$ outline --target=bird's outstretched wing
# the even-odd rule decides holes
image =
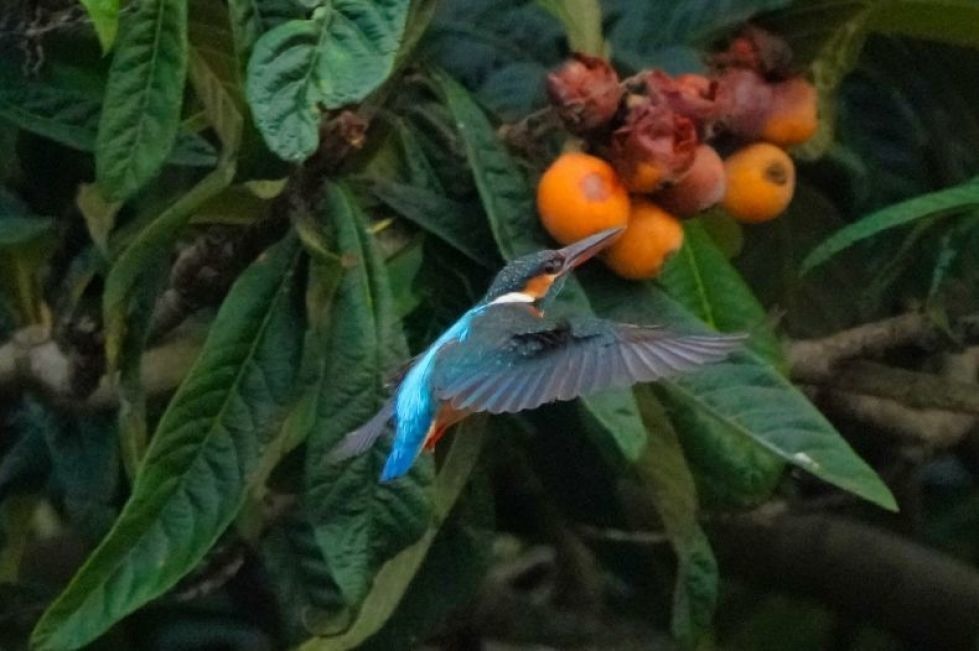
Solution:
[[[704,334],[680,334],[661,327],[632,326],[595,318],[577,319],[572,321],[540,319],[527,314],[524,309],[490,311],[474,323],[466,339],[447,346],[439,354],[434,382],[436,395],[457,410],[496,413],[517,412],[557,400],[569,400],[610,388],[629,386],[638,382],[648,382],[679,374],[704,364],[722,360],[744,340],[744,335]]]
[[[330,463],[339,462],[361,454],[371,447],[385,431],[388,421],[393,417],[394,403],[393,399],[387,401],[371,419],[361,426],[345,435],[343,439],[334,447],[330,450],[327,459]]]

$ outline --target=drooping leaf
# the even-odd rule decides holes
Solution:
[[[115,218],[122,205],[118,202],[109,202],[101,193],[97,184],[83,184],[79,186],[75,202],[84,219],[89,235],[93,242],[104,255],[108,255],[108,244],[109,236],[115,224]]]
[[[405,0],[335,0],[316,10],[310,20],[293,20],[278,26],[262,36],[255,45],[248,67],[247,97],[257,125],[270,149],[286,161],[300,161],[311,155],[318,145],[321,111],[360,101],[379,86],[391,72],[405,24],[409,2]]]
[[[452,445],[434,481],[433,508],[432,518],[421,537],[384,564],[377,573],[355,620],[345,632],[337,636],[311,640],[301,646],[298,651],[343,651],[359,648],[388,621],[405,595],[413,579],[419,572],[440,529],[468,482],[483,445],[486,423],[482,417],[474,416],[460,425],[453,436]]]
[[[318,544],[348,605],[356,608],[367,595],[372,580],[380,565],[423,534],[429,518],[431,465],[427,456],[420,459],[410,474],[400,481],[382,485],[378,480],[389,445],[381,443],[364,454],[341,463],[330,463],[328,453],[346,433],[367,421],[377,411],[385,397],[384,382],[408,355],[399,321],[396,317],[385,266],[362,222],[364,217],[351,192],[341,185],[328,185],[320,212],[323,220],[334,228],[329,238],[348,266],[339,284],[318,349],[321,358],[313,388],[314,394],[306,465],[306,495],[311,521]]]
[[[539,4],[557,17],[563,24],[568,40],[568,45],[572,51],[595,56],[605,56],[605,46],[602,34],[602,21],[601,6],[597,0],[538,0]]]
[[[295,0],[229,0],[228,5],[232,21],[236,49],[242,60],[246,60],[255,43],[262,34],[287,21],[303,18],[305,13],[303,7]]]
[[[100,42],[103,52],[108,52],[113,46],[117,33],[119,18],[119,0],[80,0],[81,4],[85,7]]]
[[[460,134],[473,175],[496,242],[504,258],[508,260],[542,247],[537,243],[545,241],[535,216],[532,193],[529,184],[520,167],[500,142],[486,116],[464,88],[444,72],[437,71],[432,74],[442,93]]]
[[[0,207],[0,267],[3,271],[0,275],[0,289],[22,324],[38,323],[42,320],[41,307],[43,300],[39,271],[48,259],[56,242],[53,220],[47,218],[28,216],[19,202],[1,202]]]
[[[672,634],[689,648],[694,648],[709,629],[717,603],[719,578],[717,564],[706,536],[699,523],[697,491],[678,438],[664,411],[663,407],[648,388],[639,388],[636,392],[644,423],[650,431],[649,442],[637,469],[644,482],[649,486],[652,497],[678,559],[672,614]]]
[[[890,35],[896,35],[942,42],[967,47],[979,47],[979,6],[970,0],[899,0],[882,4],[872,16],[870,26],[875,31]]]
[[[178,131],[188,55],[187,36],[187,3],[182,0],[147,0],[138,4],[123,18],[121,34],[110,69],[96,143],[96,170],[98,181],[110,199],[125,200],[156,175],[173,146]]]
[[[189,21],[189,42],[190,46],[189,77],[197,95],[200,99],[208,119],[221,141],[226,151],[236,151],[241,140],[245,117],[245,103],[241,78],[243,65],[236,52],[227,8],[219,0],[203,0],[191,3]]]
[[[726,428],[730,436],[743,436],[788,462],[828,482],[887,509],[896,509],[893,496],[878,476],[854,451],[818,410],[781,374],[747,349],[732,354],[726,361],[705,366],[698,371],[661,382],[669,398],[697,411],[700,416]],[[593,278],[589,286],[589,294],[599,313],[619,321],[641,324],[662,323],[688,331],[703,330],[703,324],[662,292],[650,284],[616,282],[604,274]]]
[[[0,117],[23,129],[75,149],[90,152],[95,150],[101,112],[101,87],[90,83],[85,87],[70,85],[61,80],[31,79],[17,73],[13,66],[0,66]],[[167,164],[202,167],[214,165],[216,158],[213,147],[201,137],[188,131],[179,131],[166,160]]]
[[[408,184],[385,180],[377,180],[371,184],[371,192],[399,214],[424,230],[433,234],[480,265],[495,269],[497,264],[487,244],[493,240],[479,208],[462,204],[442,195]]]
[[[492,560],[492,547],[494,539],[494,525],[493,501],[488,479],[477,475],[466,487],[448,518],[437,534],[428,553],[394,612],[381,629],[360,647],[366,651],[384,651],[390,649],[410,648],[416,640],[424,639],[461,604],[469,603],[477,594]]]
[[[723,30],[740,26],[755,15],[787,6],[792,0],[653,0],[649,2],[633,2],[629,0],[607,0],[603,5],[611,25],[608,36],[614,55],[636,69],[648,66],[652,61],[661,64],[686,59],[678,68],[701,65],[697,53],[690,49],[684,53],[678,48],[695,44],[704,44]]]
[[[110,532],[39,621],[32,637],[36,649],[76,649],[95,639],[119,619],[169,589],[202,558],[234,518],[243,503],[251,481],[292,397],[302,346],[302,299],[295,273],[299,246],[291,237],[264,254],[236,282],[214,322],[202,352],[163,415],[133,487],[133,493]]]
[[[342,600],[338,590],[331,577],[329,568],[318,546],[304,509],[286,516],[261,539],[260,550],[263,564],[269,575],[271,585],[278,599],[279,610],[286,627],[287,642],[296,644],[323,631],[330,614],[342,606]]]
[[[963,184],[954,187],[923,195],[887,207],[865,216],[834,234],[810,252],[802,264],[800,273],[806,273],[824,263],[840,252],[857,243],[890,229],[909,224],[921,219],[954,214],[979,206],[979,181],[971,180]]]
[[[110,371],[120,369],[120,434],[127,468],[132,476],[145,446],[145,429],[144,398],[140,382],[140,372],[142,353],[156,297],[166,279],[167,262],[174,243],[195,209],[229,185],[234,175],[234,165],[221,165],[161,214],[134,238],[114,262],[106,279],[102,300],[106,360]]]
[[[719,250],[697,219],[684,223],[685,236],[683,246],[666,264],[659,279],[669,294],[698,318],[716,330],[727,332],[745,332],[751,335],[749,344],[753,350],[777,367],[784,368],[785,363],[780,344],[766,321],[765,311],[739,273]]]

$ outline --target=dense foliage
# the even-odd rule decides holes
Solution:
[[[977,386],[977,217],[979,6],[964,0],[499,1],[483,0],[17,0],[0,6],[0,388],[0,648],[395,649],[486,640],[600,648],[719,644],[756,648],[893,648],[912,643],[968,649],[979,633]],[[575,50],[608,54],[622,75],[658,66],[671,73],[703,71],[703,54],[750,20],[785,38],[820,93],[820,127],[814,139],[794,149],[799,183],[787,215],[767,224],[740,225],[718,209],[684,222],[684,244],[655,281],[628,281],[592,264],[565,286],[561,308],[627,322],[750,334],[745,350],[691,375],[510,416],[470,418],[400,481],[378,483],[387,444],[337,465],[328,450],[377,411],[400,367],[477,300],[504,261],[550,245],[534,209],[534,185],[567,136],[546,115],[545,75]],[[909,612],[933,598],[937,612]]]

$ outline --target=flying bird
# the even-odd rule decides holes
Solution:
[[[341,461],[366,451],[387,430],[388,422],[394,421],[394,440],[381,475],[382,483],[405,475],[423,450],[432,450],[447,429],[473,412],[508,413],[531,409],[548,402],[573,399],[611,388],[620,388],[679,374],[704,364],[722,360],[744,339],[743,335],[678,333],[661,326],[635,326],[592,317],[551,318],[544,311],[561,288],[569,273],[613,242],[624,229],[608,229],[563,248],[536,252],[513,260],[498,273],[485,296],[409,364],[392,396],[368,422],[345,436],[329,454],[330,461]]]

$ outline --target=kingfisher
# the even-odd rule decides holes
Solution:
[[[423,450],[431,451],[448,428],[474,412],[500,414],[532,409],[549,402],[569,400],[611,388],[623,388],[639,382],[649,382],[683,373],[701,365],[722,360],[745,338],[737,334],[681,334],[660,326],[640,326],[613,322],[595,317],[554,318],[545,314],[570,272],[611,244],[624,229],[620,227],[605,230],[563,248],[536,252],[513,260],[498,273],[484,297],[409,363],[392,396],[368,422],[345,436],[329,454],[330,461],[341,461],[366,451],[394,422],[394,439],[379,480],[387,483],[407,473]]]

